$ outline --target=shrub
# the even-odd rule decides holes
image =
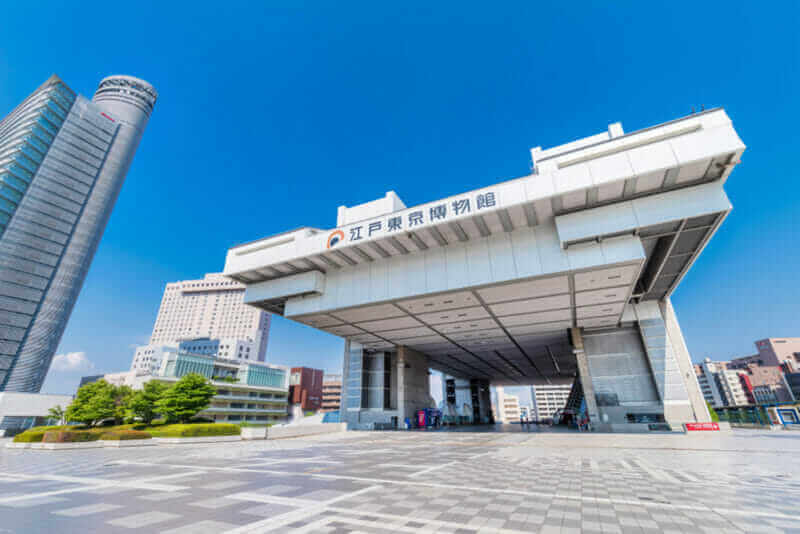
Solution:
[[[72,443],[97,441],[103,433],[95,430],[52,430],[44,433],[43,439],[41,441],[44,443]]]
[[[117,429],[102,433],[100,437],[101,440],[108,440],[119,441],[126,440],[149,439],[152,437],[150,433],[142,431],[127,429]]]
[[[16,435],[13,440],[16,443],[37,443],[42,441],[44,434],[48,431],[69,428],[68,426],[42,426],[38,427],[33,427],[23,432]]]
[[[146,430],[154,437],[163,437],[167,438],[178,437],[204,437],[234,435],[239,435],[242,429],[236,424],[218,423],[216,424],[180,424],[166,425],[158,427],[150,427]]]

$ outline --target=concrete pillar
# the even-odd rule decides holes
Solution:
[[[571,335],[573,351],[576,356],[579,376],[583,390],[586,408],[589,419],[594,425],[601,424],[598,411],[594,388],[592,383],[591,374],[589,369],[587,356],[584,350],[582,334],[580,328],[571,328]]]
[[[690,403],[696,422],[710,422],[711,420],[706,403],[699,386],[688,349],[686,345],[670,299],[668,298],[659,303],[665,323],[667,335],[674,351],[676,361],[687,391]]]

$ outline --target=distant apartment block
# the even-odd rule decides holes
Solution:
[[[561,385],[536,385],[531,387],[532,411],[532,420],[539,421],[552,418],[556,411],[565,407],[568,398],[572,387],[571,383]]]
[[[502,407],[503,411],[503,418],[506,423],[518,422],[520,419],[520,412],[519,397],[514,395],[508,395],[504,395]]]
[[[322,392],[322,404],[321,411],[326,412],[337,411],[340,409],[342,388],[342,375],[323,375]]]
[[[176,346],[182,342],[201,339],[218,340],[219,357],[238,358],[240,346],[243,352],[242,359],[265,361],[271,317],[269,313],[247,305],[243,301],[245,286],[220,274],[213,273],[205,275],[204,279],[180,281],[167,284],[162,299],[150,340],[150,346]],[[207,351],[210,347],[196,350]],[[239,344],[239,340],[250,344]]]

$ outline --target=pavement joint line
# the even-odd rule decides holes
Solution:
[[[87,477],[74,477],[55,475],[39,474],[35,475],[17,474],[16,477],[28,480],[34,479],[49,480],[61,482],[72,483],[87,486],[91,486],[87,489],[94,489],[94,487],[112,486],[115,487],[126,487],[134,489],[141,489],[153,491],[174,492],[188,489],[187,486],[152,484],[145,482],[141,482],[134,480],[124,480],[106,479]],[[0,503],[7,501],[9,499],[28,498],[39,496],[38,494],[31,494],[31,496],[19,496],[2,499],[0,497]],[[80,491],[80,489],[67,489],[63,490],[56,490],[65,492],[74,491]]]
[[[458,463],[457,461],[454,461],[446,463],[437,465],[406,475],[409,477],[414,477],[431,472],[437,470],[452,466]]]
[[[577,500],[592,503],[621,504],[645,507],[687,510],[706,513],[710,511],[722,515],[730,513],[743,514],[753,516],[789,519],[796,520],[796,516],[777,512],[763,512],[759,510],[740,510],[672,503],[638,500],[640,499],[619,499],[600,497],[583,496],[576,494],[538,492],[508,489],[460,486],[403,480],[396,480],[314,473],[310,474],[299,472],[286,472],[270,470],[242,469],[219,467],[209,467],[208,470],[215,470],[229,472],[247,472],[279,475],[280,476],[307,476],[321,478],[357,481],[386,485],[404,485],[430,487],[439,489],[462,490],[496,494],[508,494],[555,499]],[[163,465],[144,462],[127,462],[133,465]],[[172,464],[173,467],[191,467],[176,465]]]
[[[450,528],[454,527],[460,529],[473,527],[459,523],[435,519],[415,518],[411,518],[395,514],[390,514],[382,512],[365,512],[362,514],[387,519],[398,519],[411,520],[431,525],[440,528]],[[499,528],[484,525],[479,528],[479,532],[506,534],[529,534],[528,531],[523,531]],[[352,514],[359,513],[352,510],[343,508],[326,506],[326,510],[347,514]],[[420,529],[415,529],[411,532],[418,532]],[[375,526],[373,522],[368,526]]]
[[[313,501],[299,498],[285,497],[260,493],[250,492],[242,492],[228,495],[223,498],[269,504],[275,504],[300,507],[318,506],[320,503]]]
[[[157,476],[153,477],[139,478],[130,479],[126,482],[141,483],[149,483],[164,480],[178,478],[182,478],[192,476],[196,476],[203,475],[208,472],[204,470],[199,470],[197,471],[190,471],[182,473],[178,473],[170,475]]]
[[[362,494],[368,491],[378,489],[383,486],[371,486],[357,491],[347,493],[343,495],[322,503],[315,502],[307,506],[293,510],[252,523],[229,530],[224,534],[261,533],[279,529],[298,520],[317,515],[326,510],[326,503],[333,503]]]

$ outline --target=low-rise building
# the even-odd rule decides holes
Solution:
[[[127,385],[139,390],[147,381],[156,380],[172,384],[188,373],[197,373],[207,377],[218,391],[213,398],[210,406],[197,415],[219,422],[237,422],[272,423],[286,421],[288,401],[288,368],[257,362],[243,362],[235,360],[216,358],[206,355],[181,352],[166,353],[158,370],[153,372],[139,373],[133,371],[104,375],[105,380],[117,385]]]
[[[564,408],[572,388],[572,384],[544,384],[531,386],[531,398],[533,403],[531,416],[534,421],[541,421],[552,418],[557,411]]]
[[[0,392],[0,437],[9,434],[14,434],[22,430],[35,426],[39,426],[50,422],[57,423],[57,421],[50,421],[49,409],[59,406],[64,409],[72,402],[72,395],[58,395],[31,393],[9,392]]]
[[[326,375],[323,376],[322,391],[322,402],[321,411],[325,412],[338,411],[340,408],[341,403],[342,381],[342,375]]]
[[[294,416],[301,417],[307,412],[316,412],[321,408],[322,400],[323,370],[301,367],[295,367],[291,369],[289,385],[289,410]]]
[[[752,389],[753,394],[756,404],[765,404],[791,402],[796,400],[789,384],[784,374],[784,369],[780,366],[763,366],[750,364],[742,372],[743,378]]]

